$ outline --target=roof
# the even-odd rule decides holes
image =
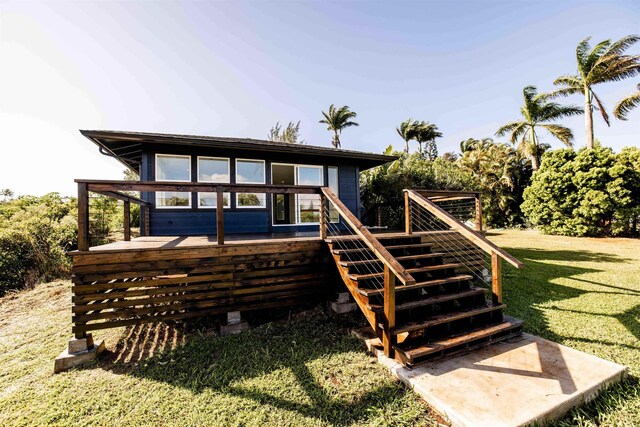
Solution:
[[[340,159],[347,163],[358,165],[363,170],[395,160],[399,157],[380,154],[302,144],[295,144],[246,138],[238,138],[137,132],[102,130],[80,130],[80,133],[98,145],[101,153],[115,158],[128,167],[137,172],[142,158],[143,151],[164,146],[179,146],[209,148],[220,148],[231,149],[238,152],[248,152],[279,153],[283,155],[294,155],[302,160],[312,158],[324,161],[334,161]]]

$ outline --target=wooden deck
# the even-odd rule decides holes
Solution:
[[[150,250],[157,249],[190,248],[194,248],[218,245],[217,235],[204,235],[202,236],[148,236],[135,238],[129,241],[122,241],[96,246],[89,248],[89,252],[95,253],[99,252],[110,251]],[[246,245],[270,243],[284,243],[294,241],[300,242],[305,241],[321,241],[319,232],[296,232],[294,233],[233,234],[225,236],[225,246],[230,245]],[[81,252],[73,252],[72,255],[76,253]]]

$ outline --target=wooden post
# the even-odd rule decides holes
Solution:
[[[88,192],[86,183],[78,183],[78,251],[88,251],[90,246],[89,237],[89,203]]]
[[[223,190],[222,186],[216,186],[217,198],[216,206],[217,228],[217,241],[218,245],[224,245],[224,197]]]
[[[493,303],[502,303],[502,261],[498,254],[494,252],[491,253],[492,275],[492,285]]]
[[[476,213],[475,220],[475,227],[476,231],[482,231],[482,205],[481,196],[478,192],[475,197],[475,209]]]
[[[327,214],[327,209],[326,202],[327,204],[326,196],[321,191],[320,196],[319,222],[320,238],[324,240],[327,236],[327,227],[325,215]]]
[[[124,201],[124,214],[123,218],[124,228],[124,241],[130,241],[131,239],[130,226],[130,202],[128,201]]]
[[[409,194],[406,190],[404,193],[405,205],[405,232],[408,234],[412,234],[412,230],[411,211]]]
[[[376,211],[376,224],[378,227],[382,227],[382,206],[378,205]]]
[[[150,210],[149,206],[141,206],[141,234],[144,236],[149,236],[150,234]]]
[[[385,264],[384,271],[384,312],[386,321],[385,324],[385,328],[383,332],[383,347],[385,356],[392,358],[394,357],[394,351],[393,346],[395,342],[394,335],[393,336],[395,325],[395,276]]]

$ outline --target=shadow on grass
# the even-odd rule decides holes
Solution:
[[[180,342],[180,333],[172,330],[166,324],[161,327],[144,325],[127,329],[114,353],[100,363],[102,368],[114,372],[164,383],[189,390],[196,394],[209,391],[253,401],[261,405],[269,405],[276,409],[296,412],[303,416],[339,425],[350,424],[370,418],[375,411],[398,402],[398,397],[408,392],[398,383],[389,379],[384,371],[374,363],[357,364],[363,344],[350,335],[344,321],[328,314],[318,308],[290,321],[269,323],[239,335],[222,337],[193,334],[181,345],[171,346],[168,342]],[[295,379],[295,387],[306,395],[307,399],[301,399],[291,392],[291,383],[269,375],[279,370],[292,374]],[[376,387],[361,387],[357,375],[374,375]],[[339,369],[324,368],[325,363],[334,357],[340,358]],[[349,327],[358,324],[356,320],[346,321]],[[156,354],[149,351],[155,344]],[[340,390],[344,379],[346,389]],[[154,344],[147,343],[155,339],[159,341]],[[150,339],[132,339],[146,336]]]

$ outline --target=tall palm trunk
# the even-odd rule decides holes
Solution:
[[[338,132],[337,130],[334,130],[334,137],[333,144],[334,148],[340,148],[340,141],[339,137]]]
[[[539,168],[539,159],[537,141],[534,127],[532,126],[531,130],[532,150],[531,156],[532,168],[533,172],[537,171]]]
[[[588,88],[585,88],[585,119],[586,141],[586,145],[588,149],[594,149],[594,139],[593,116],[592,105],[591,94]]]

